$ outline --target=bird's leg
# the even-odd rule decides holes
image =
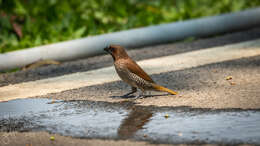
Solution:
[[[137,92],[137,88],[135,87],[130,88],[132,89],[131,92],[128,93],[122,96],[123,97],[127,97],[132,94],[136,92]]]
[[[151,91],[147,91],[147,95],[150,96],[151,96]]]

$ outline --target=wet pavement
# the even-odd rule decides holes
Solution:
[[[224,109],[214,109],[182,107],[171,107],[139,106],[130,100],[124,101],[117,103],[113,103],[97,101],[64,101],[58,100],[51,105],[52,100],[44,98],[36,99],[24,99],[16,100],[0,103],[0,132],[11,132],[16,131],[20,132],[39,131],[43,131],[78,138],[85,138],[90,139],[94,138],[103,139],[130,139],[140,141],[148,141],[154,143],[165,143],[176,144],[180,143],[193,144],[201,144],[205,143],[216,144],[260,144],[260,110]]]

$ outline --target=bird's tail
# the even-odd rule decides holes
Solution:
[[[164,87],[156,84],[152,84],[152,86],[155,90],[160,91],[167,92],[173,95],[175,95],[179,93],[175,92],[174,91]]]

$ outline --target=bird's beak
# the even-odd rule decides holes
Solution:
[[[107,47],[103,49],[105,50],[103,51],[109,52]]]
[[[110,54],[111,54],[111,52],[109,48],[107,47],[103,49],[105,50],[103,51],[105,51]]]

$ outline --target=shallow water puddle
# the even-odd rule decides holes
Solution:
[[[260,144],[260,110],[237,110],[233,109],[225,110],[195,109],[187,107],[178,107],[174,108],[168,107],[151,107],[136,106],[130,102],[114,103],[87,101],[58,101],[53,104],[47,104],[52,101],[48,99],[21,99],[0,103],[0,131],[46,131],[63,135],[84,138],[98,138],[121,139],[126,139],[145,140],[158,143],[210,143],[233,144],[245,143],[254,144]]]

